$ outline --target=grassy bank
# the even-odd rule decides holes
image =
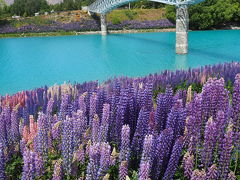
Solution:
[[[165,8],[160,8],[162,9],[126,9],[114,10],[107,15],[107,21],[114,23],[114,22],[118,21],[133,20],[140,21],[144,21],[148,20],[148,21],[152,20],[157,20],[166,18],[165,12]]]
[[[50,14],[31,17],[21,17],[18,19],[8,18],[0,20],[0,38],[11,37],[18,37],[41,36],[58,36],[69,35],[90,34],[94,34],[99,33],[100,27],[98,16],[89,16],[86,12],[79,10],[73,11],[57,12]],[[159,9],[120,9],[114,10],[107,15],[108,27],[111,33],[129,33],[142,32],[169,31],[168,29],[174,27],[174,24],[170,23],[165,17],[165,8]]]
[[[17,28],[28,25],[49,25],[53,23],[54,22],[62,23],[79,22],[85,20],[91,20],[94,18],[87,14],[87,12],[80,10],[76,10],[74,11],[57,12],[47,15],[43,15],[31,17],[22,17],[19,19],[12,19],[11,17],[3,19],[0,19],[0,27],[6,25],[10,25]],[[132,10],[124,9],[120,9],[114,10],[108,14],[107,15],[107,21],[116,24],[117,22],[121,22],[127,20],[145,21],[146,20],[150,21],[162,19],[166,18],[165,14],[165,10],[166,9],[163,8],[159,9],[130,9]]]

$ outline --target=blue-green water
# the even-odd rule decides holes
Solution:
[[[142,76],[151,73],[159,72],[166,69],[172,70],[193,67],[198,67],[203,65],[231,61],[240,61],[240,30],[227,30],[223,31],[201,31],[189,33],[189,54],[185,55],[175,55],[175,33],[150,33],[128,34],[113,34],[103,37],[100,35],[86,35],[74,36],[52,37],[13,38],[0,39],[0,94],[4,95],[7,93],[11,94],[21,90],[25,90],[46,85],[52,85],[55,83],[63,83],[64,81],[81,82],[91,80],[98,80],[102,81],[111,77],[123,75],[130,76]]]

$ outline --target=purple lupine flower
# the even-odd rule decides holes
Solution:
[[[34,179],[35,177],[35,153],[31,151],[26,148],[25,147],[23,154],[23,161],[24,163],[23,167],[22,180],[27,180]]]
[[[128,89],[126,88],[124,88],[121,90],[120,99],[117,105],[116,120],[116,124],[114,128],[115,128],[114,140],[119,144],[120,142],[121,130],[122,129],[118,127],[122,127],[124,123],[128,123],[125,119],[127,106],[128,96]]]
[[[143,92],[142,100],[141,105],[144,106],[149,110],[151,110],[152,106],[152,99],[153,87],[153,83],[151,81],[151,80],[145,83],[145,88]]]
[[[111,107],[111,109],[109,121],[109,140],[112,141],[115,139],[115,133],[116,127],[115,129],[116,123],[116,113],[117,105],[116,105],[118,101],[118,96],[114,95],[111,95],[110,101]]]
[[[219,178],[222,179],[227,179],[228,174],[229,172],[229,168],[230,164],[231,156],[233,141],[233,135],[232,124],[230,124],[222,142],[221,153],[220,151],[219,168]]]
[[[167,117],[168,113],[168,109],[165,107],[167,106],[166,103],[167,103],[166,96],[163,94],[159,93],[157,99],[157,106],[155,115],[155,119],[157,126],[157,132],[159,132],[163,130],[166,124]]]
[[[99,160],[100,162],[100,144],[98,143],[93,143],[95,144],[91,145],[89,155],[89,162],[87,167],[87,171],[86,180],[90,180],[97,179],[98,175],[98,169],[100,164]]]
[[[121,180],[126,180],[126,176],[128,175],[128,162],[126,161],[121,161],[119,169],[119,174],[118,179]]]
[[[217,131],[216,129],[217,136],[216,139],[217,137],[216,141],[218,142],[218,146],[220,145],[220,141],[224,138],[224,135],[225,129],[227,125],[227,118],[223,111],[218,111],[217,116],[216,123],[216,127]],[[217,147],[218,149],[220,148],[218,147]]]
[[[189,104],[190,110],[189,115],[190,115],[188,119],[187,118],[186,126],[187,130],[185,134],[185,139],[186,143],[189,142],[189,144],[188,151],[192,154],[198,153],[198,148],[200,141],[201,143],[201,138],[202,120],[202,99],[201,94],[197,94],[196,96],[195,94],[194,100],[190,103]]]
[[[90,105],[89,120],[89,126],[92,127],[92,122],[94,117],[97,112],[97,94],[96,93],[92,93],[92,95],[90,97]]]
[[[26,180],[30,178],[31,177],[30,175],[32,174],[29,174],[29,170],[31,161],[30,156],[29,150],[25,147],[24,146],[23,155],[23,164],[24,162],[23,166],[22,179],[22,180]],[[32,179],[34,178],[33,176]]]
[[[190,179],[193,171],[194,165],[194,156],[192,155],[188,152],[184,155],[183,160],[183,162],[184,176],[185,177],[189,179]]]
[[[167,102],[166,106],[167,110],[167,113],[169,113],[173,105],[173,90],[169,84],[168,86],[167,84],[165,94],[166,98],[166,102]]]
[[[17,116],[17,112],[18,113],[16,109],[13,109],[11,115],[11,139],[14,143],[19,142],[20,138],[19,125],[19,120]]]
[[[51,97],[51,100],[50,98],[47,104],[46,114],[49,115],[51,115],[53,110],[54,101]]]
[[[73,132],[74,138],[73,136],[74,145],[74,149],[76,150],[80,144],[82,139],[83,134],[86,130],[87,126],[87,121],[85,116],[82,110],[78,110],[77,113],[73,114]]]
[[[152,162],[152,155],[153,149],[152,151],[153,141],[153,136],[151,135],[146,135],[144,141],[143,150],[141,158],[139,173],[139,179],[143,179],[142,180],[146,178],[148,179],[149,175],[150,175],[150,171]]]
[[[206,178],[206,174],[204,170],[201,171],[197,169],[195,170],[194,170],[191,176],[191,180],[205,180]]]
[[[5,161],[4,152],[4,148],[1,142],[0,145],[0,179],[3,180],[5,179]]]
[[[101,124],[99,132],[98,141],[101,142],[105,142],[107,141],[107,137],[109,124],[110,106],[109,104],[104,104],[103,107],[103,112],[102,117]]]
[[[4,144],[2,145],[4,146],[8,146],[10,142],[11,138],[10,136],[11,134],[10,135],[11,129],[11,114],[10,107],[8,106],[5,107],[4,106],[0,115],[0,130],[1,128],[0,137],[0,143]]]
[[[204,137],[204,141],[202,154],[201,159],[203,164],[206,170],[208,168],[210,164],[212,164],[213,155],[216,141],[217,136],[217,132],[216,123],[214,122],[213,121],[211,117],[210,117],[206,125]]]
[[[105,174],[107,171],[109,167],[110,163],[110,152],[111,154],[110,150],[111,148],[109,144],[107,143],[102,143],[100,146],[100,164],[98,172],[98,179],[102,179]]]
[[[36,172],[36,176],[42,176],[44,173],[44,163],[43,159],[40,155],[36,154],[35,155],[35,159],[34,160]]]
[[[143,107],[140,111],[137,123],[136,131],[135,131],[131,146],[133,153],[137,155],[135,156],[139,156],[141,154],[142,148],[143,143],[145,135],[147,134],[148,126],[149,113],[150,113],[147,109]]]
[[[73,102],[69,102],[67,107],[67,111],[66,116],[72,117],[72,115],[74,111],[74,103]]]
[[[206,121],[211,115],[215,121],[217,113],[220,110],[224,111],[222,112],[227,112],[229,104],[229,97],[228,92],[224,87],[224,79],[222,78],[218,80],[219,79],[213,78],[209,78],[207,82],[204,86],[202,90],[203,106],[203,113]]]
[[[60,121],[56,122],[53,126],[52,131],[51,135],[52,133],[52,138],[55,139],[60,139],[61,133],[60,135],[62,121]]]
[[[23,138],[21,141],[20,139],[20,151],[22,155],[24,152],[24,150],[26,146],[26,142]]]
[[[121,139],[121,143],[120,154],[119,159],[120,163],[122,161],[126,161],[128,164],[128,162],[130,155],[130,129],[129,125],[124,125],[122,126]]]
[[[153,165],[152,176],[157,179],[159,178],[162,173],[162,176],[164,172],[167,167],[166,168],[168,161],[168,157],[170,156],[170,152],[172,147],[173,139],[173,132],[171,128],[169,129],[167,129],[163,130],[156,140],[156,147],[154,153],[153,161]]]
[[[138,179],[141,180],[148,180],[149,179],[150,167],[150,162],[148,161],[146,161],[142,163],[141,162],[140,167]]]
[[[99,118],[97,114],[95,114],[94,117],[92,124],[92,134],[91,132],[92,137],[93,138],[91,138],[93,143],[94,143],[98,142],[98,138],[99,128]]]
[[[157,98],[157,106],[155,116],[155,120],[157,124],[157,131],[159,132],[165,129],[167,118],[171,108],[172,108],[173,98],[173,91],[171,87],[167,85],[165,94],[162,94],[160,93]]]
[[[150,161],[149,162],[151,166],[151,160],[152,154],[153,148],[152,150],[153,142],[153,135],[146,135],[144,141],[143,150],[141,158],[141,163],[146,161]]]
[[[78,102],[78,106],[81,111],[82,111],[84,115],[86,115],[86,111],[87,109],[85,101],[85,96],[86,98],[87,93],[83,93],[79,98]]]
[[[170,113],[169,113],[167,121],[166,128],[172,128],[172,129],[174,132],[174,138],[178,138],[179,136],[183,135],[184,131],[186,116],[186,112],[185,108],[182,107],[182,101],[180,100],[178,100],[172,108]]]
[[[23,108],[22,116],[23,118],[23,124],[24,126],[29,125],[29,114],[26,108]]]
[[[185,144],[190,143],[190,139],[194,136],[193,130],[195,118],[195,117],[191,115],[186,118],[186,123],[184,133],[185,140]]]
[[[44,112],[46,112],[47,108],[48,100],[48,94],[47,90],[48,92],[48,88],[46,85],[43,91],[42,102],[42,107]],[[50,100],[50,97],[49,98]]]
[[[86,143],[86,152],[85,150],[86,155],[88,155],[89,157],[90,152],[90,148],[92,143],[91,140],[87,140],[89,141]]]
[[[75,154],[75,158],[73,159],[75,159],[82,164],[84,163],[85,159],[85,154],[83,146],[83,144],[81,144]]]
[[[207,175],[206,176],[207,180],[214,180],[218,179],[218,170],[216,164],[213,164],[212,166],[208,168]]]
[[[11,141],[11,110],[9,106],[6,106],[3,110],[3,117],[4,117],[6,132],[5,130],[6,134],[6,144],[9,145],[10,145]]]
[[[0,115],[0,130],[1,128],[0,135],[0,142],[3,146],[7,146],[7,133],[6,131],[5,120],[2,112]]]
[[[44,161],[48,160],[47,159],[48,153],[48,130],[47,126],[48,124],[47,120],[46,115],[41,112],[40,111],[39,115],[37,123],[38,123],[37,140],[37,150],[39,154],[43,157]]]
[[[63,125],[62,140],[62,151],[63,163],[63,167],[66,171],[68,175],[69,174],[71,173],[71,166],[73,155],[73,150],[74,146],[73,141],[73,128],[72,119],[67,116],[66,118],[67,119],[63,121]]]
[[[105,88],[100,87],[100,88],[97,89],[97,115],[98,113],[100,120],[102,117],[101,118],[103,111],[102,113],[103,107],[102,109],[104,102],[105,104],[106,95]]]
[[[68,109],[69,95],[68,94],[64,94],[63,96],[62,94],[62,99],[60,108],[59,113],[59,117],[57,118],[61,121],[64,120],[68,112],[67,113]]]
[[[228,176],[227,180],[236,180],[237,178],[235,174],[233,173],[235,172],[230,171],[228,175]]]
[[[128,107],[126,115],[128,118],[128,123],[123,123],[125,124],[129,124],[131,131],[132,129],[131,133],[131,137],[133,136],[133,132],[135,132],[136,125],[137,119],[137,113],[138,115],[137,111],[138,107],[137,100],[136,101],[137,97],[136,96],[137,92],[136,88],[133,87],[133,83],[131,83],[128,88]]]
[[[181,154],[183,146],[184,140],[184,139],[182,136],[178,138],[175,143],[173,147],[172,153],[169,161],[168,164],[167,168],[164,174],[163,180],[169,180],[173,179],[173,177],[177,169],[178,164]]]
[[[32,175],[32,177],[35,177],[36,175],[36,168],[35,159],[36,153],[30,150],[30,159],[31,161],[29,165],[29,173],[33,174]]]
[[[238,132],[240,132],[240,73],[236,75],[234,83],[233,92],[232,101],[233,117],[232,116],[234,126],[233,127],[235,144],[237,147],[239,151],[240,149],[240,145],[235,142],[240,142],[240,136],[237,135]]]
[[[54,170],[52,180],[62,180],[62,160],[60,159],[56,161],[54,166]]]
[[[51,128],[52,122],[52,115],[54,100],[52,98],[48,101],[47,105],[46,114],[47,121],[48,123],[48,130],[52,129]]]

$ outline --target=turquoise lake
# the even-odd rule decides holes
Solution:
[[[92,80],[97,80],[102,81],[115,76],[128,76],[135,77],[163,71],[164,70],[186,69],[190,67],[197,67],[210,64],[214,64],[223,62],[240,61],[240,30],[220,30],[216,31],[195,31],[189,33],[189,54],[185,55],[175,55],[175,32],[148,33],[126,34],[110,34],[105,37],[98,35],[86,35],[72,36],[50,37],[12,38],[0,39],[0,95],[11,94],[23,90],[27,90],[45,85],[49,86],[57,83],[59,84],[65,81],[76,82],[82,82]]]

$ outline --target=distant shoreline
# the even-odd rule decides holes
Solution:
[[[86,31],[82,32],[71,31],[67,32],[51,32],[33,33],[14,33],[0,34],[0,38],[4,38],[19,37],[39,37],[56,36],[60,36],[77,35],[86,35],[97,34],[101,34],[101,31]],[[111,34],[128,33],[136,33],[153,32],[175,32],[175,28],[165,28],[163,29],[141,29],[123,30],[110,30],[107,32]]]
[[[33,33],[20,33],[0,34],[0,38],[4,38],[25,37],[40,37],[57,36],[63,36],[82,35],[86,35],[97,34],[101,34],[101,31],[86,31],[82,32],[71,31],[67,32],[51,32]],[[111,34],[136,33],[155,32],[175,32],[176,29],[174,28],[165,28],[163,29],[141,29],[123,30],[110,30],[107,32]],[[224,28],[216,29],[210,29],[213,30],[240,30],[240,27],[228,27]],[[195,30],[198,31],[200,30]],[[207,30],[202,30],[205,31]]]

